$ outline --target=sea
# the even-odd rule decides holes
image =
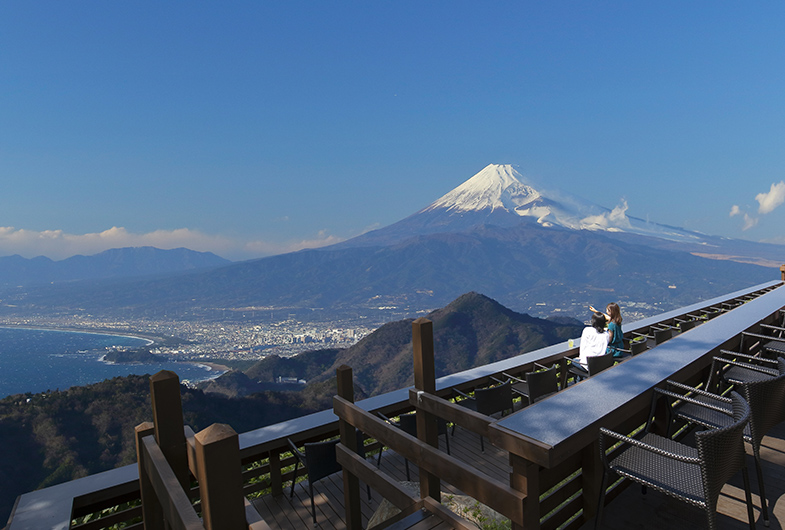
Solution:
[[[116,364],[103,361],[108,346],[142,346],[150,342],[144,338],[91,333],[19,328],[0,328],[0,398],[13,394],[46,392],[94,383],[118,376],[133,374],[154,374],[161,370],[171,370],[178,374],[180,380],[199,381],[212,378],[222,373],[202,364],[170,361],[155,363]]]

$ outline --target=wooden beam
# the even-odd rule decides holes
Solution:
[[[471,410],[434,395],[419,392],[415,389],[409,389],[409,402],[419,410],[427,412],[439,418],[445,419],[446,421],[456,423],[462,427],[467,429],[482,436],[489,437],[489,426],[494,420],[490,417]]]
[[[413,355],[415,388],[422,393],[434,394],[436,389],[435,380],[434,346],[433,333],[433,324],[430,320],[421,317],[412,322],[412,333]],[[417,432],[419,439],[434,447],[438,447],[438,427],[437,418],[426,412],[418,409],[416,416]],[[430,496],[440,500],[441,488],[438,477],[429,473],[422,466],[419,471],[420,489],[423,497]]]
[[[151,435],[142,439],[141,445],[145,470],[156,495],[160,499],[164,518],[173,530],[205,530],[199,517],[192,506],[190,500],[180,485],[178,480],[159,447]]]
[[[433,475],[443,479],[482,503],[487,505],[514,521],[521,522],[523,517],[522,507],[525,496],[508,485],[500,482],[485,474],[467,467],[463,462],[432,447],[411,436],[341,398],[336,396],[333,400],[334,411],[340,417],[391,448],[401,455]]]
[[[146,469],[146,454],[143,448],[143,441],[145,437],[150,437],[154,436],[154,426],[152,422],[145,422],[135,427],[135,437],[139,479],[140,495],[142,503],[142,515],[146,530],[164,530],[165,526],[162,507],[154,489],[150,478]]]
[[[362,530],[362,507],[360,497],[360,489],[358,477],[354,474],[344,470],[343,477],[345,507],[345,521],[348,530]],[[354,403],[353,371],[348,365],[342,365],[336,369],[338,396],[350,403]],[[339,431],[342,445],[357,453],[357,435],[355,427],[343,419],[339,419]]]
[[[339,443],[337,450],[338,462],[344,467],[344,474],[348,471],[376,490],[382,497],[388,500],[396,507],[403,510],[417,503],[419,499],[413,496],[395,480],[383,471],[377,468],[354,452]]]
[[[198,472],[197,477],[199,484],[204,525],[206,530],[243,530],[246,526],[242,479],[239,452],[238,434],[227,424],[213,424],[195,435],[197,468]]]
[[[190,484],[190,477],[186,444],[183,428],[183,419],[179,378],[176,373],[166,370],[162,370],[150,377],[151,400],[153,412],[153,421],[155,425],[155,439],[162,452],[165,456],[183,489],[188,491]]]
[[[448,509],[438,501],[430,497],[425,497],[423,500],[424,507],[429,511],[437,515],[441,519],[449,524],[456,530],[476,530],[476,525],[465,520]]]

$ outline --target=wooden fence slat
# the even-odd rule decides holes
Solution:
[[[488,428],[493,419],[488,416],[471,410],[434,395],[423,392],[419,392],[414,389],[409,389],[409,399],[410,403],[419,409],[427,412],[445,420],[456,424],[482,436],[488,437],[489,432]]]
[[[344,472],[348,471],[370,486],[382,496],[398,508],[403,510],[417,503],[419,499],[414,497],[396,481],[382,470],[377,468],[351,450],[339,443],[337,447],[338,462],[344,467]]]

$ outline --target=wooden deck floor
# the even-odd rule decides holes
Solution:
[[[307,483],[303,482],[295,487],[294,499],[289,500],[289,487],[281,497],[268,495],[253,501],[258,511],[272,528],[281,530],[311,528],[344,530],[344,505],[342,476],[338,473],[315,484],[317,524],[313,526]],[[601,527],[610,530],[673,530],[706,528],[706,521],[703,511],[652,491],[643,497],[639,488],[634,486],[628,488],[606,507]],[[770,506],[771,529],[782,529],[785,524],[785,423],[773,429],[762,445],[763,470]],[[501,481],[509,481],[509,469],[506,453],[485,442],[486,452],[481,454],[477,435],[458,428],[455,437],[450,438],[451,454]],[[748,528],[741,473],[723,488],[720,498],[718,524],[721,529],[739,529]],[[406,481],[404,459],[391,451],[385,451],[381,464],[382,470],[398,481]],[[368,500],[364,484],[361,484],[363,505],[363,526],[365,527],[381,500],[377,493],[372,492],[372,500]],[[748,457],[754,504],[759,507],[757,480],[752,457]],[[410,465],[411,481],[418,481],[417,467]],[[759,509],[755,508],[757,526],[764,528]],[[448,485],[442,485],[445,491],[455,494],[460,494]],[[581,530],[594,529],[594,521],[589,521]],[[444,437],[440,436],[440,450],[445,450]]]

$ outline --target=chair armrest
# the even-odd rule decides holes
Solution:
[[[297,448],[297,447],[294,443],[290,438],[286,438],[291,450],[300,462],[305,463],[305,454]]]
[[[688,396],[674,392],[658,388],[654,388],[655,393],[677,400],[689,403],[701,407],[725,414],[732,417],[732,409],[729,409],[727,405],[732,405],[732,401],[728,398],[700,390],[689,387],[695,392],[707,399],[714,400],[727,406],[717,405]]]
[[[751,364],[755,362],[759,362],[764,364],[768,364],[772,365],[775,369],[778,368],[778,361],[759,356],[752,355],[726,350],[720,350],[720,355],[726,355],[734,357],[740,357],[749,360]]]
[[[504,381],[493,376],[489,376],[490,379],[499,384],[503,384],[507,381]]]
[[[764,367],[752,364],[726,359],[719,357],[714,357],[713,360],[712,373],[716,372],[714,369],[715,363],[720,363],[724,365],[729,365],[737,367],[746,370],[752,371],[769,375],[773,375],[770,370]]]
[[[456,388],[453,388],[452,390],[459,395],[466,399],[476,399],[473,397],[468,395],[461,391]]]
[[[517,377],[511,375],[506,373],[502,373],[503,376],[508,378],[510,381],[518,383],[525,383],[526,381]]]
[[[605,437],[613,438],[617,440],[664,457],[683,462],[693,464],[700,464],[700,459],[695,457],[691,457],[683,455],[679,455],[643,442],[625,435],[620,434],[600,426],[600,445],[602,458],[607,464],[607,457],[605,454]]]
[[[382,413],[377,411],[376,414],[383,420],[387,423],[391,425],[394,425],[394,422],[388,417]]]

